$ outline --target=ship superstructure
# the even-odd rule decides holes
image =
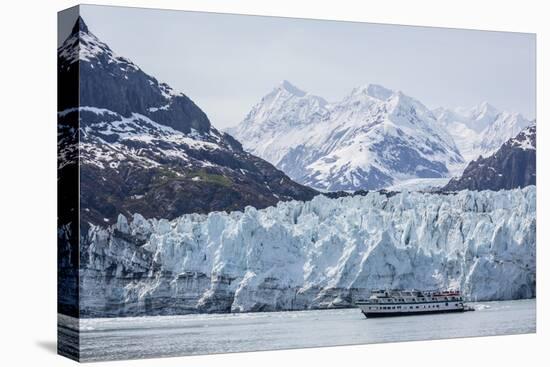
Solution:
[[[434,291],[402,290],[372,290],[370,297],[366,300],[361,300],[354,302],[367,318],[375,317],[396,316],[436,313],[457,312],[462,312],[471,310],[471,308],[465,305],[461,292],[456,290]]]

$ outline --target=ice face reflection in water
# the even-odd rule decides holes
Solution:
[[[81,359],[85,361],[155,357],[278,349],[419,340],[461,337],[528,333],[535,332],[536,309],[535,300],[491,302],[473,304],[476,312],[372,319],[366,319],[358,309],[325,310],[267,313],[168,316],[80,320]]]

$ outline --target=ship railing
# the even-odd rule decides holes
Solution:
[[[406,298],[412,297],[417,298],[426,298],[443,297],[447,300],[447,297],[456,297],[461,298],[462,296],[460,290],[432,290],[422,291],[413,289],[411,290],[394,289],[390,290],[383,290],[377,289],[371,291],[371,298],[385,299]]]

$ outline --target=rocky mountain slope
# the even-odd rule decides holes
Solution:
[[[267,162],[243,150],[240,143],[227,134],[220,132],[212,126],[206,114],[187,96],[158,81],[128,59],[117,55],[104,43],[91,33],[83,20],[79,18],[71,34],[58,51],[59,85],[59,117],[60,135],[79,144],[59,146],[60,178],[77,162],[65,159],[71,157],[80,159],[80,203],[82,223],[113,223],[120,213],[128,215],[138,212],[149,218],[153,217],[171,219],[186,213],[205,213],[215,210],[232,210],[243,209],[249,204],[261,209],[283,200],[307,200],[318,194],[313,190],[298,184]]]
[[[466,162],[476,159],[480,156],[486,156],[490,155],[500,148],[507,140],[517,135],[519,132],[534,123],[518,113],[512,113],[504,111],[499,111],[487,102],[480,103],[480,105],[470,109],[451,109],[439,108],[433,111],[439,123],[449,132]]]
[[[495,190],[519,188],[531,185],[536,185],[536,125],[532,125],[522,131],[516,136],[510,139],[504,144],[493,154],[485,158],[481,157],[469,163],[462,175],[458,178],[453,178],[442,190],[450,191],[467,190]]]
[[[350,190],[382,188],[406,179],[415,178],[439,178],[449,176],[449,167],[462,164],[463,159],[450,136],[437,122],[431,111],[418,101],[400,92],[392,91],[378,85],[369,85],[357,88],[338,103],[328,104],[323,98],[305,93],[285,80],[258,103],[238,126],[228,131],[243,143],[246,150],[269,161],[300,183],[323,190]]]
[[[455,194],[398,193],[394,195],[375,193],[331,199],[321,195],[308,202],[289,201],[261,210],[249,207],[243,212],[184,215],[173,220],[146,220],[137,214],[129,219],[121,215],[111,227],[91,226],[82,244],[80,309],[82,317],[122,316],[206,312],[234,312],[313,309],[350,306],[355,299],[366,296],[372,288],[460,288],[470,300],[499,300],[535,297],[535,281],[536,189],[531,186],[520,190],[471,192],[465,191]]]

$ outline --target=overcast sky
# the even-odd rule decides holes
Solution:
[[[222,128],[238,124],[253,106],[282,80],[286,79],[302,89],[331,101],[339,101],[356,86],[375,83],[403,92],[418,99],[429,107],[470,107],[486,100],[499,109],[520,112],[530,119],[535,117],[535,34],[494,32],[297,19],[96,6],[81,6],[81,14],[91,31],[120,55],[130,58],[145,71],[193,99],[206,113],[216,127]],[[61,31],[61,38],[69,30],[67,25]]]

